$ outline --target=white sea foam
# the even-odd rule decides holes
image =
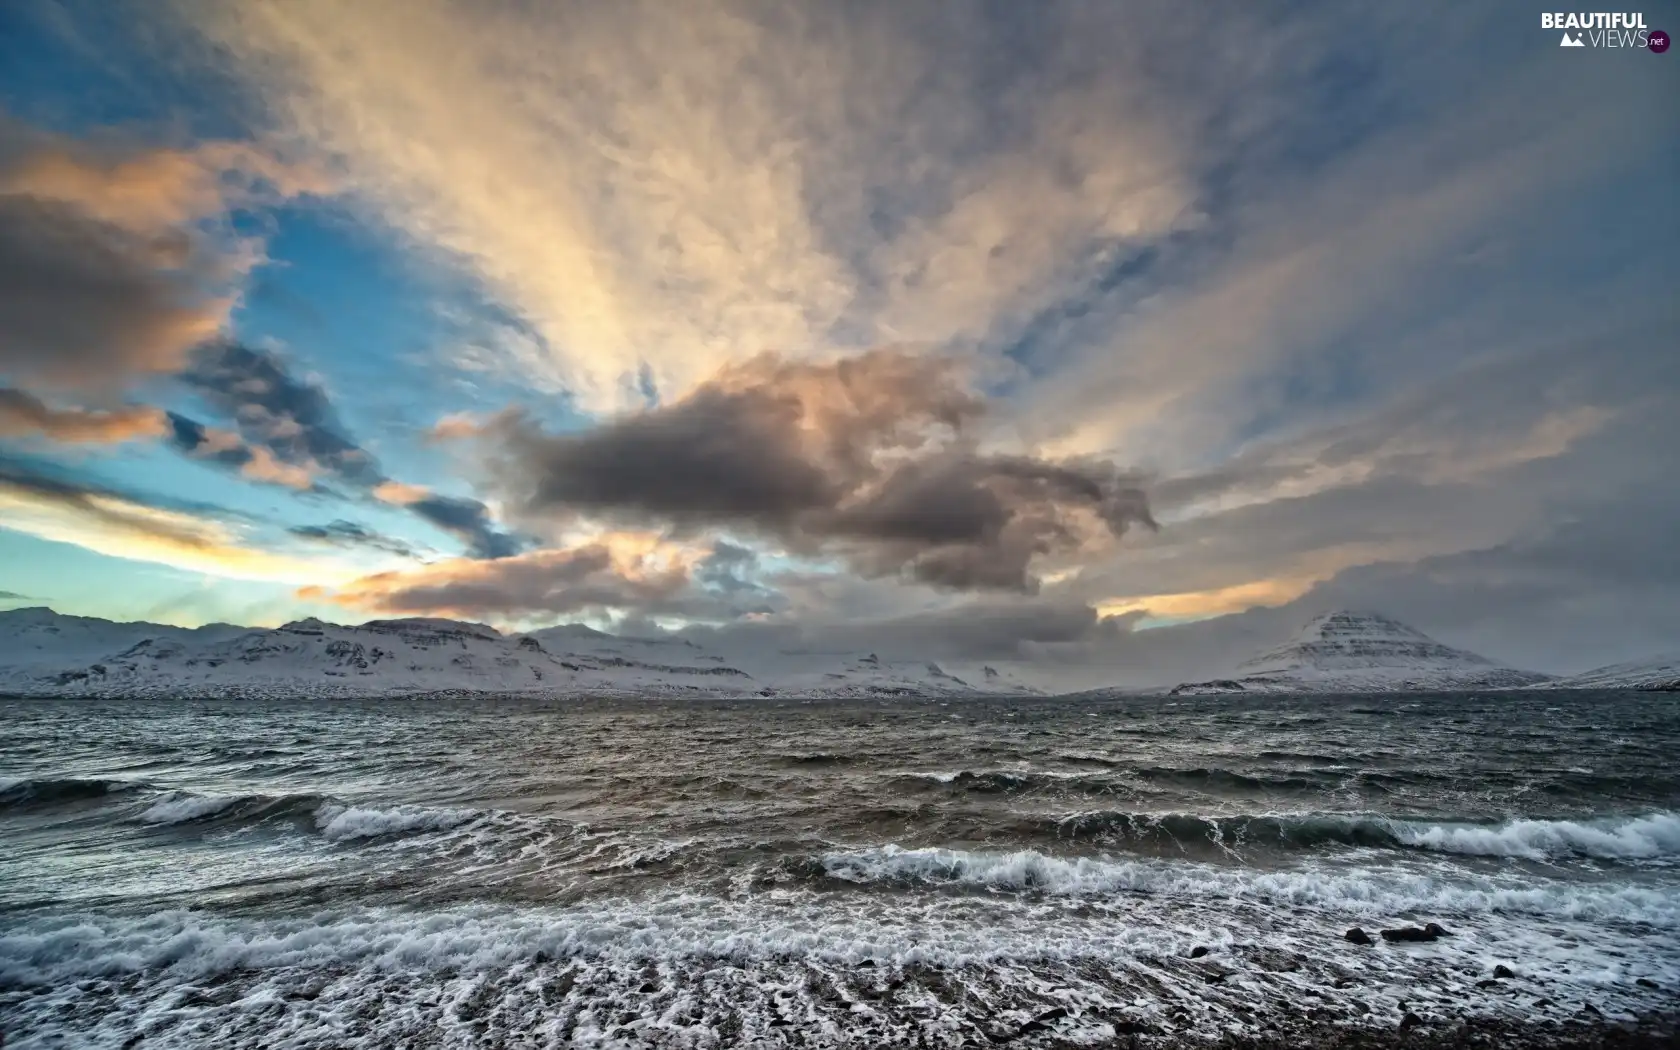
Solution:
[[[324,838],[335,842],[448,830],[480,818],[484,814],[474,809],[431,809],[415,806],[399,806],[385,809],[350,807],[335,803],[326,803],[316,810],[316,823]]]
[[[138,819],[151,824],[169,825],[189,822],[206,818],[220,813],[242,801],[242,796],[204,796],[181,792],[171,794],[156,802],[140,814]]]
[[[763,1037],[790,1016],[838,1047],[898,1045],[935,1020],[949,1032],[1002,1022],[1019,1023],[1057,1002],[1078,1003],[1091,1043],[1103,1040],[1102,1019],[1142,1013],[1158,1025],[1179,1010],[1202,1036],[1251,1023],[1256,1003],[1311,998],[1394,1024],[1404,1010],[1451,1017],[1483,1012],[1517,1018],[1537,1013],[1531,998],[1468,988],[1464,974],[1489,971],[1494,960],[1515,963],[1570,1015],[1587,996],[1609,1014],[1653,1004],[1661,995],[1634,983],[1643,976],[1669,988],[1680,975],[1680,958],[1666,933],[1606,932],[1589,925],[1489,918],[1454,925],[1452,938],[1426,946],[1349,947],[1334,925],[1254,907],[1185,912],[1148,897],[1124,911],[1092,918],[1076,909],[1042,909],[1011,898],[978,898],[953,911],[948,900],[832,900],[821,894],[775,894],[740,901],[690,895],[598,902],[557,909],[480,906],[427,912],[378,909],[287,919],[232,918],[178,911],[139,918],[93,915],[21,920],[0,936],[0,985],[41,989],[20,1003],[10,1031],[20,1047],[122,1044],[147,1016],[147,1042],[246,1046],[411,1045],[427,1040],[628,1047],[778,1044]],[[728,1034],[712,1028],[717,1016],[694,1005],[727,1001],[741,1028]],[[98,994],[105,980],[125,975],[123,1011]],[[943,967],[934,977],[905,970],[903,982],[883,983],[887,970],[923,964]],[[1335,979],[1347,966],[1359,971],[1358,988],[1340,993]],[[1194,964],[1185,958],[1191,944],[1213,945],[1214,956]],[[1212,987],[1203,978],[1212,971],[1235,973],[1229,987]],[[307,1005],[275,1009],[288,998]]]
[[[1646,860],[1680,855],[1680,816],[1669,811],[1613,821],[1579,822],[1563,820],[1518,820],[1497,826],[1454,824],[1429,824],[1401,821],[1392,822],[1394,833],[1403,844],[1456,854],[1511,857],[1542,861],[1573,855],[1616,860]]]

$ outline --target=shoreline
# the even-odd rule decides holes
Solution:
[[[1096,1047],[1100,1050],[1164,1050],[1217,1047],[1221,1050],[1387,1050],[1394,1047],[1410,1050],[1462,1050],[1466,1048],[1497,1048],[1504,1050],[1654,1050],[1680,1046],[1680,1011],[1655,1011],[1621,1019],[1589,1014],[1585,1009],[1576,1017],[1561,1022],[1548,1019],[1527,1022],[1475,1016],[1424,1022],[1405,1026],[1316,1024],[1303,1015],[1293,1019],[1278,1019],[1269,1030],[1255,1034],[1226,1033],[1214,1038],[1181,1033],[1165,1034],[1131,1033],[1097,1044],[1054,1039],[1029,1043],[1023,1038],[1016,1040],[1020,1045]]]

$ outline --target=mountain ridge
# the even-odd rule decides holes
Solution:
[[[346,626],[306,617],[271,629],[219,625],[197,629],[60,614],[41,606],[0,613],[0,691],[31,695],[147,696],[152,695],[409,695],[448,692],[475,693],[868,696],[991,694],[1032,695],[1039,691],[988,667],[959,675],[935,663],[812,654],[791,671],[743,668],[727,654],[709,651],[687,639],[616,636],[575,624],[507,635],[486,624],[424,617],[373,620]]]

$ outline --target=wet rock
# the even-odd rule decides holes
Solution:
[[[1436,938],[1451,936],[1451,933],[1442,926],[1433,922],[1429,922],[1423,927],[1425,932]]]
[[[658,991],[658,985],[654,982],[649,981],[642,984],[638,990],[640,994],[650,994]]]
[[[859,968],[874,968],[878,964],[872,959],[865,959],[858,963]]]
[[[1056,1007],[1044,1012],[1025,1024],[1009,1038],[1017,1038],[1044,1030],[1049,1027],[1052,1023],[1069,1015],[1069,1011],[1063,1007]]]
[[[1497,964],[1493,971],[1493,977],[1499,979],[1514,978],[1516,975],[1514,971],[1502,964]]]
[[[1344,935],[1344,939],[1352,943],[1359,945],[1369,945],[1373,943],[1372,939],[1361,927],[1353,927],[1346,931]]]
[[[1533,1005],[1537,1008],[1542,1008],[1554,1005],[1553,1001],[1548,998],[1543,998],[1535,1001]]]
[[[1126,1019],[1113,1022],[1113,1027],[1117,1035],[1131,1035],[1150,1034],[1154,1031],[1148,1024],[1135,1020]]]
[[[1493,978],[1488,978],[1476,982],[1476,987],[1483,990],[1500,986],[1500,981]]]
[[[1597,1016],[1602,1016],[1601,1011],[1590,1003],[1585,1003],[1581,1008],[1580,1012],[1587,1013]]]
[[[1636,985],[1653,990],[1659,989],[1659,985],[1655,981],[1648,978],[1641,977],[1636,980]]]
[[[1227,979],[1228,974],[1222,972],[1209,974],[1205,979],[1205,983],[1212,985],[1222,983]]]
[[[1413,927],[1384,929],[1380,931],[1381,937],[1386,941],[1393,943],[1431,942],[1439,938],[1439,933],[1431,932],[1430,927]]]
[[[121,1044],[122,1050],[133,1050],[140,1045],[144,1038],[142,1034],[136,1033],[130,1037]],[[0,1037],[0,1042],[3,1042],[3,1037]]]
[[[1192,948],[1189,954],[1190,959],[1198,959],[1204,957],[1209,953],[1210,949],[1205,946],[1199,945]]]
[[[1400,1021],[1399,1027],[1401,1031],[1406,1031],[1412,1028],[1423,1024],[1423,1019],[1416,1014],[1411,1012],[1407,1012]]]

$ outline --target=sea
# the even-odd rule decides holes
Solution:
[[[1347,697],[738,699],[0,700],[0,1024],[6,1047],[883,1047],[1180,1045],[1312,1025],[1449,1025],[1461,1018],[1626,1018],[1674,1007],[1680,966],[1680,697],[1659,693],[1541,691]],[[1437,940],[1389,942],[1380,931],[1435,923]]]

